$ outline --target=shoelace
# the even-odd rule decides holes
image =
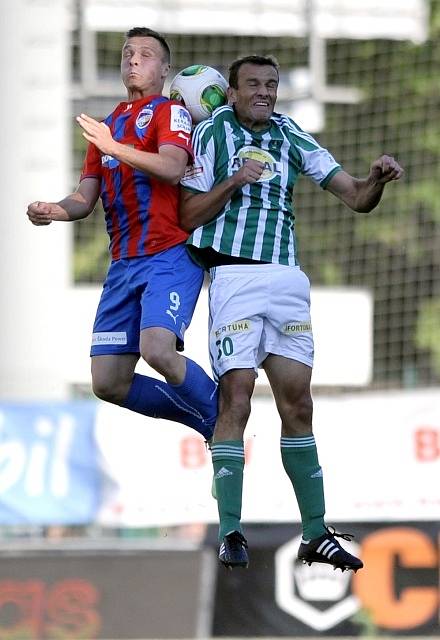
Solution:
[[[325,526],[325,528],[328,534],[334,537],[339,537],[347,541],[352,541],[354,537],[354,534],[346,533],[338,533],[333,526]]]

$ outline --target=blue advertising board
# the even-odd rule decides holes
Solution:
[[[92,402],[5,404],[0,405],[0,525],[34,524],[39,525],[62,524],[85,524],[93,521],[99,503],[100,491],[100,475],[98,463],[98,451],[94,436],[96,403]]]

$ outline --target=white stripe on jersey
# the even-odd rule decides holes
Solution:
[[[218,252],[220,252],[220,246],[224,228],[225,220],[225,214],[229,211],[230,207],[229,201],[224,208],[222,214],[216,218],[215,227],[215,232],[212,243],[212,248]]]
[[[201,236],[202,238],[203,227],[197,227],[193,232],[191,238],[192,236],[192,244],[196,246],[200,246]]]

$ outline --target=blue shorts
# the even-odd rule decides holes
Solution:
[[[175,333],[177,341],[175,346],[179,350],[183,350],[184,333],[191,321],[203,281],[204,273],[202,268],[195,264],[189,256],[185,245],[180,244],[160,253],[143,257],[116,260],[111,263],[104,285],[97,311],[93,329],[91,356],[140,352],[140,331],[146,328],[157,327],[165,328]]]

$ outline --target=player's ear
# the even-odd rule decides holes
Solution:
[[[162,69],[161,76],[164,80],[167,77],[170,71],[170,63],[166,62],[165,61],[162,65]]]
[[[229,86],[228,85],[227,94],[228,105],[233,105],[235,102],[237,98],[236,97],[236,91],[233,87]]]

